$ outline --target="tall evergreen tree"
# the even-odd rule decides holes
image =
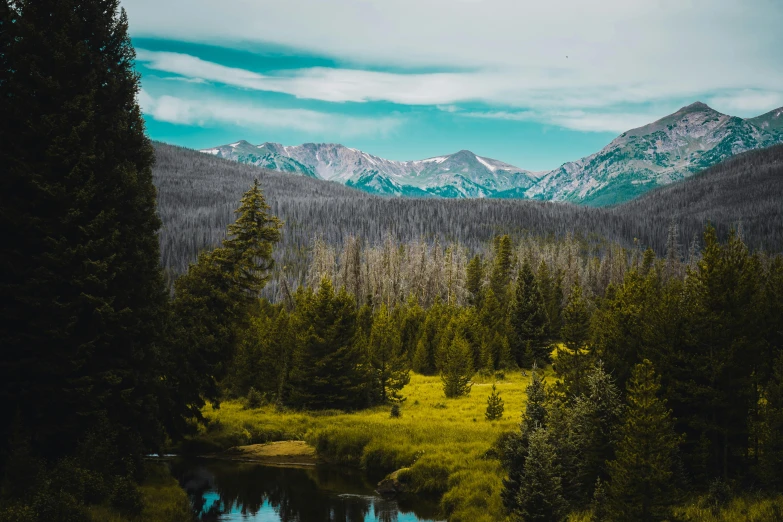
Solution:
[[[406,359],[402,356],[400,334],[395,326],[385,305],[381,305],[374,319],[369,340],[369,356],[374,380],[376,384],[373,388],[377,389],[378,395],[377,399],[380,403],[395,402],[401,402],[405,400],[399,392],[410,380],[410,375]]]
[[[576,282],[571,290],[567,303],[562,315],[563,325],[560,331],[564,346],[558,347],[555,368],[562,381],[562,387],[567,397],[574,398],[587,392],[586,377],[592,362],[592,354],[588,346],[590,322],[590,317],[586,302],[582,294],[581,286]]]
[[[512,349],[519,365],[530,368],[535,361],[543,363],[550,361],[550,349],[546,330],[547,320],[544,300],[529,263],[526,259],[519,273],[515,293],[515,299],[511,309],[510,321],[514,334],[514,348]],[[525,354],[526,350],[530,352],[534,360],[526,360]]]
[[[467,267],[466,278],[466,288],[469,294],[468,301],[470,305],[478,307],[481,305],[482,291],[482,286],[484,274],[484,267],[481,257],[477,254],[472,258]]]
[[[470,380],[473,374],[472,357],[472,351],[468,342],[457,332],[453,339],[444,344],[442,355],[441,372],[441,377],[443,384],[444,393],[447,398],[456,398],[469,394],[472,386]]]
[[[507,441],[503,453],[503,466],[508,475],[503,481],[502,498],[507,511],[511,513],[517,512],[520,508],[518,495],[521,487],[531,434],[538,429],[547,427],[548,419],[547,403],[548,399],[548,392],[546,384],[535,365],[531,373],[530,382],[526,389],[527,401],[519,430],[512,435]]]
[[[627,395],[628,404],[616,451],[616,459],[608,463],[611,480],[608,488],[607,511],[611,520],[632,520],[655,522],[667,519],[675,499],[673,494],[674,460],[681,438],[675,434],[673,421],[664,401],[658,397],[660,385],[650,361],[645,360],[634,368]]]
[[[68,453],[88,428],[105,421],[126,435],[125,448],[154,449],[163,440],[162,411],[167,408],[160,392],[167,298],[160,265],[155,189],[152,182],[153,152],[136,99],[139,87],[126,16],[116,0],[92,1],[58,0],[4,1],[0,5],[0,163],[0,225],[6,233],[0,251],[0,399],[9,412],[19,412],[19,423],[30,436],[32,450],[51,457]],[[0,422],[0,446],[4,446],[9,433],[8,414]]]
[[[517,515],[519,520],[526,522],[538,521],[543,522],[555,522],[566,519],[568,505],[563,497],[562,479],[561,475],[562,471],[554,447],[549,440],[550,436],[546,429],[537,428],[530,434],[526,457],[516,500],[518,506],[513,513]]]
[[[311,409],[353,409],[363,406],[367,396],[363,392],[368,380],[368,363],[361,347],[355,343],[356,325],[356,308],[352,298],[343,287],[337,295],[330,280],[324,277],[316,294],[312,292],[299,301],[297,310],[303,330],[303,338],[291,374],[289,403],[296,407]]]
[[[512,249],[511,240],[508,235],[495,237],[495,257],[490,276],[489,285],[502,310],[507,310],[510,294],[510,286],[512,274]]]
[[[228,227],[229,235],[221,247],[201,254],[197,262],[191,265],[189,272],[175,281],[175,298],[173,302],[175,343],[176,347],[170,358],[171,377],[168,381],[171,397],[194,416],[200,417],[200,408],[205,400],[217,401],[220,394],[218,383],[225,376],[239,343],[239,329],[247,329],[253,308],[257,306],[259,293],[269,278],[268,272],[273,267],[272,250],[273,244],[280,239],[281,221],[268,214],[268,208],[256,181],[253,186],[245,193],[237,210],[237,221]]]

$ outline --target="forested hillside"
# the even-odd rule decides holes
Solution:
[[[156,143],[155,183],[158,189],[159,211],[164,224],[161,240],[162,261],[169,272],[182,273],[202,248],[216,245],[224,236],[240,196],[257,176],[274,213],[286,223],[282,241],[275,255],[283,266],[288,266],[287,276],[297,279],[304,277],[303,251],[310,247],[314,238],[319,237],[329,244],[341,245],[350,235],[376,245],[389,233],[399,241],[458,242],[472,251],[482,248],[496,235],[507,233],[516,236],[526,233],[564,237],[568,234],[589,238],[602,238],[627,247],[650,247],[663,254],[672,220],[679,228],[680,241],[687,246],[698,237],[708,220],[715,226],[720,237],[725,237],[730,227],[741,224],[742,234],[749,247],[779,251],[783,246],[783,145],[747,153],[710,169],[698,176],[650,193],[635,201],[607,210],[560,203],[512,200],[448,200],[392,199],[372,196],[335,183],[270,171],[209,156],[192,150]]]

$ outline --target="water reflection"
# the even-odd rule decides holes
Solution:
[[[195,513],[200,521],[221,522],[237,521],[250,522],[408,522],[435,520],[437,516],[437,504],[417,499],[386,500],[376,494],[372,486],[357,473],[347,469],[324,466],[309,468],[287,468],[263,466],[254,464],[209,460],[172,462],[172,472],[189,495]]]

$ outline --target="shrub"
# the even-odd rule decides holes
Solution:
[[[402,415],[401,414],[400,408],[398,404],[393,404],[390,411],[390,416],[393,418],[398,418]]]
[[[259,408],[262,404],[263,398],[260,392],[253,387],[251,387],[248,392],[245,403],[246,409],[255,409]]]

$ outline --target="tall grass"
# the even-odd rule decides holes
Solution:
[[[496,382],[505,404],[505,413],[502,419],[491,422],[485,421],[484,412],[495,376],[475,376],[473,389],[468,396],[455,399],[445,399],[440,378],[413,374],[410,383],[401,391],[407,399],[400,408],[401,416],[397,418],[390,416],[390,407],[384,406],[353,413],[331,411],[310,413],[277,411],[271,406],[245,410],[240,402],[224,402],[219,409],[206,408],[208,424],[190,445],[190,450],[214,451],[232,446],[278,440],[302,439],[313,445],[322,459],[334,463],[362,467],[372,477],[379,477],[399,469],[398,480],[412,493],[442,496],[441,504],[445,514],[453,521],[497,521],[503,519],[500,491],[502,486],[502,471],[499,461],[488,453],[500,435],[518,427],[526,398],[525,391],[531,377],[509,371]]]

